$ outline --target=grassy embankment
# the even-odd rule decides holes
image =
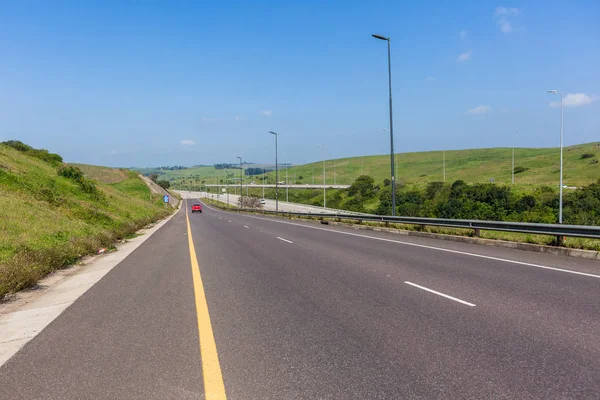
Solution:
[[[148,188],[135,173],[126,170],[80,165],[86,177],[87,187],[66,177],[58,175],[57,170],[60,164],[46,162],[4,145],[0,145],[0,299],[7,294],[35,285],[38,280],[50,272],[71,265],[85,255],[97,252],[102,247],[110,248],[115,241],[131,236],[138,229],[169,214],[171,210],[166,208],[159,196],[152,196]],[[96,186],[91,191],[89,185]]]

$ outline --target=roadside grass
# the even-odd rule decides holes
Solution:
[[[52,271],[69,266],[85,255],[95,253],[101,248],[108,248],[116,241],[132,235],[139,229],[150,223],[166,216],[172,211],[161,203],[160,196],[152,197],[148,188],[134,173],[120,171],[116,174],[110,172],[107,181],[114,182],[119,175],[121,180],[113,184],[96,182],[96,186],[105,195],[99,198],[86,193],[73,181],[58,175],[55,167],[0,144],[0,299],[7,294],[34,285],[41,278]],[[87,166],[85,174],[100,177],[108,169]]]

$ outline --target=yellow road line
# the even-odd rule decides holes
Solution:
[[[205,399],[226,399],[226,395],[215,341],[209,314],[206,298],[192,236],[192,231],[186,206],[186,215],[188,238],[194,289],[198,322],[200,349],[204,384]]]

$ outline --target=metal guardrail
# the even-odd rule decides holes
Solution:
[[[289,212],[232,208],[231,211],[237,211],[281,215],[297,216],[323,219],[324,218],[332,218],[340,220],[370,221],[375,222],[408,224],[413,225],[471,229],[475,230],[477,236],[480,230],[502,231],[520,233],[546,235],[561,237],[578,237],[585,238],[600,239],[600,226],[567,225],[561,224],[524,223],[520,222],[505,222],[473,220],[430,218],[393,216],[384,216],[363,214],[361,215],[353,215],[333,213],[311,213]]]

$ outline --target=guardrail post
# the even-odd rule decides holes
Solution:
[[[474,236],[476,237],[480,237],[481,232],[479,228],[475,228],[474,231]]]
[[[565,236],[559,235],[560,236],[556,236],[556,245],[560,247],[563,247],[565,244]]]

